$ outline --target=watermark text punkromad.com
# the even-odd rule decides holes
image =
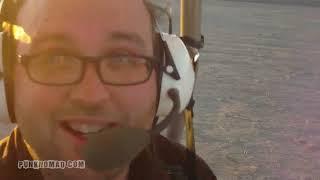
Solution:
[[[84,169],[85,167],[85,161],[83,160],[70,160],[66,161],[54,160],[25,160],[21,161],[18,161],[18,165],[17,163],[18,169],[66,169],[64,168]]]

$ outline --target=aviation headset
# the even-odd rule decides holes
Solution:
[[[180,103],[180,107],[179,112],[182,112],[187,106],[191,98],[195,82],[195,73],[193,65],[193,61],[184,42],[178,36],[161,32],[159,32],[160,40],[160,48],[162,48],[162,60],[160,64],[158,75],[158,107],[156,115],[157,119],[163,119],[168,116],[174,107],[174,102],[168,95],[168,91],[171,89],[178,89],[178,99]],[[6,104],[4,101],[0,102],[2,109],[7,109],[8,114],[4,117],[9,117],[11,122],[15,122],[13,89],[13,75],[12,73],[15,50],[14,42],[13,38],[9,36],[2,31],[0,37],[0,46],[1,70],[3,74],[3,83],[5,89],[5,93],[1,94],[0,98],[6,99]],[[15,23],[17,17],[12,17],[12,11],[18,12],[19,4],[21,7],[22,0],[3,0],[0,15],[1,25],[2,27],[4,21]]]

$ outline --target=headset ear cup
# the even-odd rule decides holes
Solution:
[[[157,112],[157,116],[161,119],[169,114],[172,110],[174,104],[167,94],[170,89],[177,89],[179,93],[180,107],[179,112],[183,111],[189,103],[193,92],[195,81],[195,73],[192,60],[186,47],[182,40],[178,36],[170,34],[161,33],[161,37],[163,41],[163,45],[165,56],[165,60],[164,64],[160,69],[162,76],[161,82],[159,104]]]

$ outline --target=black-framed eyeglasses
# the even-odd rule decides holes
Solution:
[[[26,69],[28,75],[31,80],[39,84],[60,86],[65,85],[77,84],[83,79],[85,72],[88,63],[94,63],[96,71],[101,82],[111,85],[120,86],[137,85],[145,82],[149,79],[154,68],[157,63],[157,61],[155,57],[132,55],[112,55],[96,57],[70,55],[46,54],[37,54],[35,55],[18,55],[18,63],[21,63]]]

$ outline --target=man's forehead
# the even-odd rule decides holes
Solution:
[[[143,0],[74,0],[26,0],[18,14],[17,20],[20,26],[21,25],[26,29],[35,28],[46,23],[59,23],[78,22],[82,22],[89,21],[93,23],[107,23],[112,20],[112,21],[125,22],[129,20],[133,22],[137,22],[137,20],[143,21],[142,17],[143,18],[150,16],[146,7]]]
[[[144,0],[64,0],[43,0],[37,1],[31,0],[27,0],[18,15],[18,22],[34,40],[39,34],[61,33],[64,29],[72,29],[73,25],[78,24],[74,27],[82,29],[75,29],[69,32],[79,31],[93,33],[97,33],[96,29],[107,29],[111,31],[121,32],[130,30],[131,34],[137,33],[146,35],[150,33],[142,31],[151,31],[151,25],[150,28],[144,28],[151,24],[150,17],[147,8],[144,3]],[[147,19],[150,23],[146,23]]]

